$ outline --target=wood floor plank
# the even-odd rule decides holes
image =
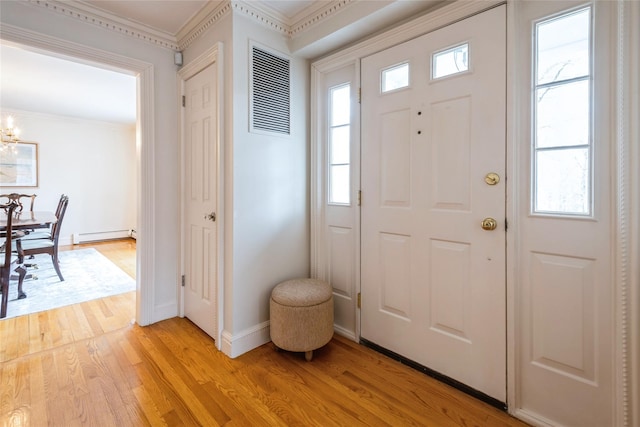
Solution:
[[[287,384],[294,394],[303,393],[308,393],[311,399],[315,400],[326,416],[322,419],[339,420],[342,426],[346,423],[353,426],[360,425],[376,425],[381,426],[390,424],[383,421],[380,416],[376,415],[376,409],[363,404],[357,396],[332,377],[324,374],[316,375],[307,369],[311,364],[305,366],[306,362],[301,354],[295,355],[276,351],[268,347],[266,352],[259,353],[255,351],[246,356],[256,356],[256,360],[250,364],[265,363],[274,375],[279,377]],[[353,407],[358,407],[358,411],[350,411]]]
[[[30,383],[30,399],[29,403],[30,413],[30,419],[35,420],[42,420],[47,419],[46,404],[45,383],[41,357],[37,356],[29,358],[29,372],[28,376]]]
[[[0,321],[0,425],[105,426],[129,427],[150,426],[320,426],[456,426],[509,427],[526,425],[505,413],[366,347],[337,335],[324,348],[315,351],[312,362],[306,362],[302,353],[277,352],[271,342],[233,359],[220,352],[212,339],[187,319],[173,318],[144,327],[134,324],[136,295],[136,291],[36,314]],[[129,267],[129,274],[135,274],[135,241],[95,245],[102,253]]]

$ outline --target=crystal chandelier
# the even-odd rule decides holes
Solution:
[[[12,116],[8,116],[6,120],[6,128],[0,125],[0,131],[2,146],[1,144],[0,150],[4,151],[8,149],[15,151],[17,142],[20,142],[19,138],[20,130],[14,127],[14,119]]]

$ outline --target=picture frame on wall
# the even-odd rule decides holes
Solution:
[[[38,187],[38,144],[31,142],[21,142],[15,143],[11,142],[9,143],[3,143],[0,147],[0,187]]]

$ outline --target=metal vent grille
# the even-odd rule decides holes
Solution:
[[[251,104],[251,129],[290,135],[290,61],[254,46],[252,46],[252,77],[251,81],[252,85],[251,93],[252,97]]]

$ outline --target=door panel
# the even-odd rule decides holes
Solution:
[[[212,64],[185,82],[185,120],[186,126],[185,151],[185,178],[189,196],[185,198],[186,230],[186,240],[184,309],[185,315],[214,339],[217,335],[217,259],[218,237],[215,216],[217,209],[217,183],[218,175],[217,124],[216,64]]]
[[[491,171],[504,178],[505,164],[505,7],[501,6],[366,58],[362,62],[362,283],[361,337],[468,385],[500,401],[506,401],[505,282],[505,180],[490,186],[484,176]],[[467,70],[441,79],[431,79],[431,55],[462,44],[468,44]],[[381,93],[383,72],[404,63],[409,63],[409,87]],[[492,232],[479,227],[485,217],[495,218],[500,225]]]

